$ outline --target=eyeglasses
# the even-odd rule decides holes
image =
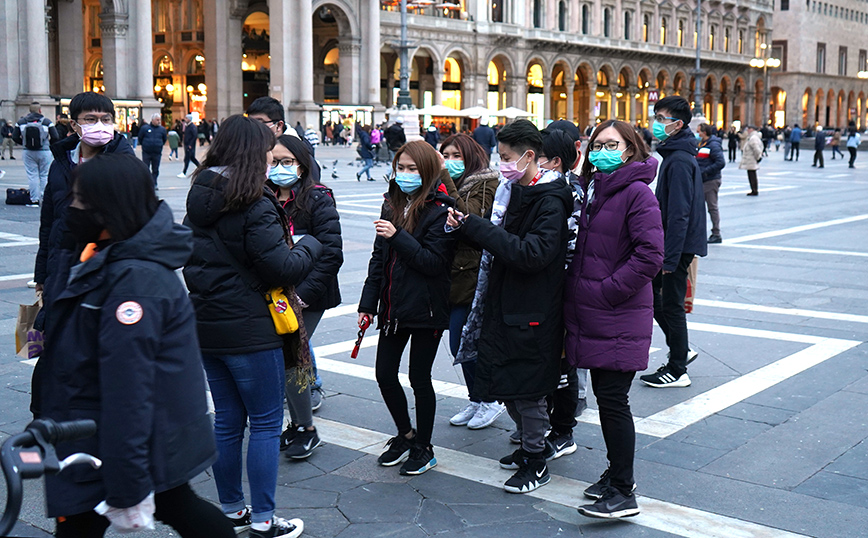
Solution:
[[[286,158],[279,161],[275,159],[272,163],[272,166],[275,167],[279,165],[286,167],[294,166],[300,164],[297,160],[293,158]]]
[[[680,121],[676,118],[663,116],[664,115],[657,114],[659,115],[655,115],[653,119],[658,122],[662,124],[665,120]]]
[[[628,147],[628,143],[619,141],[614,140],[603,143],[595,143],[591,145],[591,151],[599,151],[604,148],[607,150],[612,151],[617,150],[620,144],[623,143]]]
[[[105,125],[113,125],[114,121],[113,116],[109,114],[98,117],[96,116],[89,116],[81,117],[75,120],[78,124],[83,125],[93,125],[99,122]]]

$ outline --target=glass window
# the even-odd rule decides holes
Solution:
[[[825,73],[825,62],[826,48],[825,43],[818,43],[817,47],[816,64],[816,72],[821,74]]]
[[[632,12],[626,11],[624,14],[624,39],[629,41],[632,37]]]
[[[558,6],[558,27],[559,31],[567,31],[567,10],[565,1],[561,0]]]
[[[505,22],[504,17],[504,11],[505,13],[504,4],[505,0],[493,0],[491,7],[491,18],[492,22],[498,22],[502,23]]]
[[[603,12],[603,29],[604,37],[611,37],[611,11],[609,8],[605,8]]]

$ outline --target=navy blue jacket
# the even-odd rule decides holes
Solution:
[[[185,127],[183,135],[183,145],[186,152],[193,152],[195,149],[195,145],[198,139],[198,128],[195,124],[191,122]]]
[[[689,128],[686,127],[657,146],[657,150],[663,158],[657,177],[656,196],[660,205],[664,234],[664,259],[663,270],[675,271],[682,254],[693,254],[697,256],[705,256],[707,252],[705,205],[701,171],[696,159],[697,149],[695,137]]]
[[[815,136],[815,150],[820,151],[824,149],[826,142],[826,137],[825,133],[821,130],[817,130]]]
[[[708,155],[704,156],[705,152],[701,152],[697,157],[697,161],[701,170],[703,182],[714,180],[721,179],[721,171],[726,165],[726,160],[723,153],[721,139],[715,135],[711,135],[706,141],[699,141],[699,149],[708,148]]]
[[[167,140],[167,131],[162,125],[154,126],[149,123],[140,128],[138,136],[139,143],[142,147],[142,152],[157,154],[161,153]]]
[[[40,359],[46,366],[42,379],[44,416],[56,420],[91,419],[97,421],[97,435],[85,440],[56,444],[60,459],[76,452],[87,452],[103,460],[102,468],[96,471],[88,466],[77,466],[64,473],[46,477],[48,517],[66,516],[89,511],[105,498],[110,507],[125,508],[139,504],[151,490],[158,494],[188,482],[216,461],[217,454],[205,397],[205,387],[193,308],[175,270],[185,263],[191,252],[191,231],[175,223],[168,205],[163,201],[150,221],[133,237],[106,247],[94,257],[72,268],[68,285],[50,310],[45,352]]]
[[[362,129],[358,129],[359,141],[359,155],[364,159],[373,159],[372,146],[370,134]]]
[[[483,147],[487,154],[491,154],[492,150],[497,144],[496,134],[492,128],[486,125],[480,125],[473,131],[472,138]]]

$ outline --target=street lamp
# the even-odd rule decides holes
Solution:
[[[701,67],[701,45],[702,41],[701,30],[701,0],[697,0],[696,11],[696,56],[694,74],[694,108],[693,112],[694,118],[703,118],[702,95],[700,85],[700,79],[702,74]],[[703,119],[702,122],[706,121]]]
[[[400,50],[400,87],[396,103],[397,108],[410,108],[412,104],[409,91],[409,78],[410,74],[409,67],[409,44],[407,41],[407,0],[401,0],[400,4],[401,22],[401,34],[399,46]]]
[[[764,121],[763,126],[765,126],[769,120],[769,101],[770,97],[769,80],[768,68],[778,68],[781,64],[781,60],[776,58],[767,58],[768,45],[763,42],[760,46],[763,58],[754,58],[750,60],[749,65],[754,68],[763,69],[763,115]]]

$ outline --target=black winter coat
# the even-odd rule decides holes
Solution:
[[[35,260],[34,281],[44,285],[43,303],[46,311],[50,306],[51,302],[65,286],[70,267],[77,261],[77,246],[67,231],[65,223],[66,210],[71,202],[72,172],[74,168],[70,155],[80,141],[79,136],[74,133],[52,145],[51,149],[54,159],[49,169],[47,184],[42,199],[39,234],[39,246]],[[132,148],[124,136],[116,132],[113,139],[103,149],[103,153],[134,153]]]
[[[289,220],[290,230],[293,235],[311,235],[323,245],[322,254],[310,272],[296,288],[296,293],[308,306],[310,311],[324,311],[340,304],[341,298],[337,276],[344,260],[343,256],[340,218],[336,208],[332,190],[322,186],[315,186],[309,194],[308,202],[311,207],[309,215],[300,214],[294,219]],[[289,209],[297,193],[293,190],[290,200],[282,204],[285,210]]]
[[[726,160],[724,156],[721,143],[721,139],[716,135],[712,135],[704,141],[699,141],[699,149],[708,148],[707,152],[700,152],[697,157],[697,162],[700,168],[703,182],[720,179],[722,178],[721,171],[726,165]]]
[[[139,143],[142,147],[142,151],[148,153],[157,154],[161,153],[167,140],[167,131],[162,125],[154,126],[149,123],[140,128],[138,136]]]
[[[88,439],[56,444],[60,459],[80,451],[99,457],[104,463],[99,471],[80,464],[63,473],[46,477],[48,517],[67,516],[90,511],[104,499],[112,507],[125,508],[139,504],[151,491],[161,493],[190,481],[218,459],[205,397],[206,390],[196,333],[194,312],[185,290],[174,271],[186,262],[191,250],[191,231],[175,223],[168,205],[163,201],[152,218],[133,238],[108,246],[91,259],[73,267],[68,285],[51,309],[45,351],[39,362],[47,363],[42,379],[44,416],[59,421],[82,419],[96,420],[98,434]]]
[[[378,328],[392,331],[402,328],[422,328],[445,329],[449,326],[449,299],[451,280],[450,270],[453,258],[455,239],[454,234],[447,234],[444,229],[447,215],[447,206],[453,206],[453,200],[438,189],[429,194],[425,207],[413,233],[399,227],[391,239],[376,236],[358,309],[359,313],[376,313],[378,317]],[[390,220],[392,212],[388,193],[381,210],[381,219]]]
[[[399,123],[394,123],[385,130],[384,134],[389,150],[396,151],[406,143],[406,136],[403,128]]]
[[[657,150],[663,158],[657,177],[656,194],[660,207],[664,233],[664,259],[663,270],[675,271],[682,254],[692,254],[704,257],[707,253],[706,220],[704,193],[702,185],[702,175],[696,159],[697,149],[695,137],[688,127],[680,131],[657,146]]]
[[[183,272],[196,313],[199,341],[203,354],[242,354],[281,348],[284,341],[276,332],[263,294],[270,288],[297,285],[307,276],[322,253],[322,246],[312,235],[305,236],[291,249],[287,246],[278,203],[271,193],[264,191],[264,196],[242,211],[224,211],[225,201],[222,191],[224,177],[212,170],[204,170],[196,176],[187,198],[187,216],[183,222],[194,230],[193,253]],[[242,277],[214,242],[207,229],[214,230],[235,260],[260,280],[257,290]]]
[[[490,155],[493,149],[497,144],[496,134],[492,128],[487,125],[480,125],[473,131],[472,138]]]
[[[194,123],[189,123],[185,128],[183,134],[183,146],[186,152],[193,152],[195,149],[195,145],[198,139],[198,128]]]
[[[471,214],[458,232],[465,238],[477,243],[494,256],[490,272],[477,355],[476,374],[472,397],[485,401],[499,400],[536,399],[552,393],[558,385],[564,340],[563,309],[563,294],[568,233],[567,219],[573,209],[572,190],[562,178],[554,182],[528,187],[514,184],[502,227],[495,226],[488,220]]]

